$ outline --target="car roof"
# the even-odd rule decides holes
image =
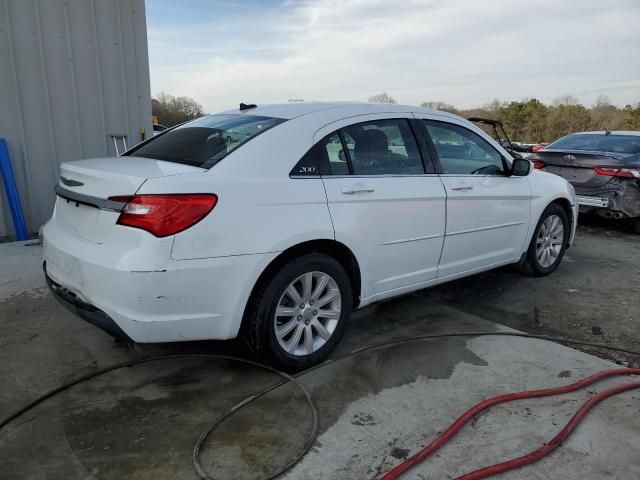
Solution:
[[[611,135],[623,135],[636,136],[640,136],[640,131],[609,131],[611,132],[603,131],[591,131],[587,132],[579,132],[573,133],[579,135],[584,135],[597,134],[604,135],[608,133]]]
[[[255,115],[290,119],[332,109],[338,117],[341,109],[349,109],[349,115],[353,115],[355,110],[358,114],[363,114],[388,113],[392,112],[405,113],[409,112],[430,113],[442,116],[449,116],[453,118],[458,118],[457,116],[443,111],[428,109],[413,106],[382,103],[348,102],[292,102],[281,104],[266,104],[258,105],[254,108],[242,110],[238,108],[220,112],[224,114],[238,114]]]

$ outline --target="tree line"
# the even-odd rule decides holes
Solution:
[[[558,98],[548,105],[535,98],[506,102],[497,99],[478,108],[460,109],[450,104],[438,101],[425,101],[419,106],[450,112],[466,118],[474,116],[500,120],[511,140],[526,143],[551,142],[562,136],[573,132],[595,130],[640,130],[640,103],[621,108],[612,104],[605,95],[599,97],[592,106],[583,106],[576,97],[566,96]],[[152,101],[152,112],[157,118],[160,124],[171,126],[196,118],[204,114],[202,106],[190,97],[177,97],[161,92]],[[369,97],[369,102],[386,103],[397,103],[394,97],[385,92]],[[288,101],[303,101],[300,99],[292,99]]]
[[[551,142],[567,134],[580,131],[599,130],[640,130],[640,103],[621,108],[612,104],[607,96],[602,95],[590,107],[582,105],[576,97],[566,96],[558,98],[548,105],[535,98],[506,102],[497,99],[479,108],[461,109],[447,103],[436,101],[425,101],[420,106],[426,108],[436,109],[456,114],[466,118],[471,117],[482,117],[500,120],[511,140],[526,143]],[[389,93],[384,92],[370,97],[369,102],[388,103],[398,103]]]
[[[156,117],[159,124],[169,127],[177,125],[186,121],[194,119],[204,114],[202,106],[196,101],[189,97],[176,97],[163,92],[155,96],[152,100],[152,115]]]

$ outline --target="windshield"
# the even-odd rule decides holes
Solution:
[[[204,168],[211,168],[223,158],[237,148],[263,132],[285,121],[284,119],[269,117],[233,114],[203,116],[156,137],[127,154],[131,156],[151,158],[184,164]]]
[[[573,134],[564,137],[549,145],[546,149],[573,150],[593,151],[612,152],[629,154],[640,153],[640,136],[627,135],[583,134]]]

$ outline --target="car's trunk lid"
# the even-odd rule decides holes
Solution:
[[[97,243],[102,243],[117,220],[119,212],[101,206],[110,204],[104,201],[113,196],[133,195],[147,179],[176,175],[204,172],[202,168],[147,158],[124,156],[120,157],[101,158],[63,163],[60,168],[60,175],[56,205],[56,220],[86,240]]]
[[[531,160],[544,163],[544,171],[558,175],[566,179],[576,187],[600,188],[606,185],[614,177],[601,175],[597,174],[594,168],[598,166],[620,167],[621,169],[625,164],[625,159],[631,155],[625,155],[603,152],[597,152],[573,150],[554,150],[544,149],[537,152],[530,157]]]

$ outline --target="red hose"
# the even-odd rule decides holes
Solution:
[[[630,390],[640,388],[640,382],[636,383],[631,383],[610,388],[592,397],[586,402],[582,406],[578,411],[559,433],[550,441],[537,450],[517,458],[491,466],[479,469],[461,476],[455,480],[477,480],[498,474],[533,463],[541,459],[550,453],[560,445],[574,430],[581,421],[596,404],[609,397]]]
[[[553,396],[574,392],[605,378],[623,375],[640,375],[640,369],[615,369],[597,373],[572,384],[560,387],[546,389],[517,392],[504,394],[490,398],[474,406],[453,422],[450,427],[437,437],[434,441],[412,456],[408,458],[384,475],[381,480],[396,480],[400,475],[430,456],[444,445],[470,420],[483,411],[495,405],[516,400]],[[475,471],[460,477],[456,480],[463,480],[480,479],[526,465],[539,460],[559,446],[573,431],[577,425],[595,405],[606,398],[628,390],[640,388],[640,383],[631,383],[606,390],[590,398],[578,411],[564,428],[549,442],[539,449],[521,457]]]

